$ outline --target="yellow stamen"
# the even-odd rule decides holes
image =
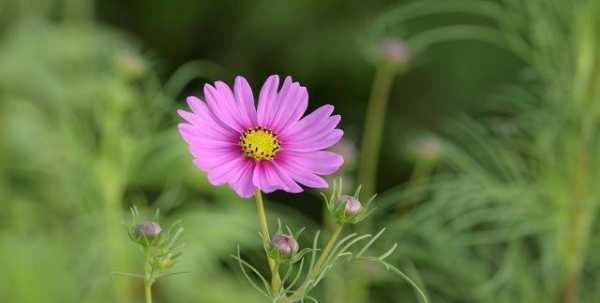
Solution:
[[[257,160],[273,160],[280,147],[280,144],[275,134],[271,130],[260,127],[248,129],[240,136],[240,145],[242,148],[244,155],[251,157]]]

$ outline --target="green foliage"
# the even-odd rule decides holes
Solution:
[[[288,258],[282,259],[279,253],[273,247],[265,245],[264,249],[267,257],[270,257],[273,262],[271,282],[254,266],[242,258],[239,247],[236,255],[231,256],[237,261],[242,273],[252,287],[265,297],[273,302],[290,303],[310,301],[315,302],[320,302],[312,292],[335,267],[340,264],[359,261],[382,265],[386,270],[395,274],[407,282],[414,288],[422,302],[429,303],[428,298],[420,286],[399,269],[385,260],[390,257],[399,245],[395,244],[381,255],[374,257],[364,255],[380,237],[384,233],[385,227],[374,235],[370,234],[360,235],[354,232],[340,238],[345,225],[358,223],[369,215],[368,205],[376,197],[372,197],[362,213],[358,213],[350,217],[345,216],[333,203],[343,195],[343,188],[341,179],[334,182],[329,197],[321,193],[332,220],[337,219],[335,230],[325,245],[323,249],[319,249],[320,231],[316,232],[312,242],[312,247],[303,249]],[[283,269],[284,273],[280,283],[275,284],[273,277],[279,277],[279,269]],[[304,228],[294,234],[288,226],[288,234],[298,239]],[[359,196],[361,189],[359,185],[354,194],[355,199]],[[279,220],[277,235],[283,231]],[[340,287],[347,288],[351,285],[345,284]]]
[[[586,55],[598,48],[600,14],[597,1],[495,1],[452,1],[441,5],[437,2],[420,1],[391,12],[384,20],[401,23],[415,17],[428,18],[445,14],[469,14],[490,20],[486,25],[457,24],[443,25],[411,34],[408,42],[424,52],[436,44],[465,38],[498,44],[515,54],[524,64],[523,75],[507,83],[499,94],[491,93],[481,119],[461,118],[444,132],[446,142],[443,163],[430,184],[419,184],[404,191],[395,191],[381,197],[390,203],[417,199],[421,202],[401,218],[384,216],[386,222],[401,244],[397,254],[415,262],[434,302],[595,302],[594,281],[598,280],[592,243],[597,243],[596,213],[600,192],[594,184],[600,163],[593,155],[598,154],[597,105],[600,100],[599,87],[597,56]]]
[[[114,271],[139,272],[140,258],[134,246],[129,245],[123,227],[129,205],[138,204],[142,213],[150,205],[159,206],[168,213],[182,208],[183,201],[203,204],[202,208],[185,206],[185,215],[177,214],[191,230],[183,238],[195,248],[188,248],[179,268],[192,271],[186,278],[172,277],[160,281],[155,286],[159,294],[157,299],[170,298],[183,301],[198,300],[214,302],[252,301],[255,293],[226,268],[219,265],[239,241],[246,248],[255,249],[257,244],[245,240],[243,230],[253,230],[254,214],[251,209],[240,207],[238,199],[226,190],[209,188],[203,176],[192,166],[188,154],[173,128],[175,105],[171,96],[164,92],[150,62],[140,55],[130,38],[107,28],[55,23],[36,18],[12,23],[0,42],[0,101],[0,192],[4,208],[0,218],[1,266],[3,270],[0,302],[136,302],[143,298],[143,288],[138,280],[112,275]],[[216,207],[207,207],[215,199],[228,202]],[[200,292],[196,285],[206,285]],[[173,221],[167,214],[165,222]],[[224,291],[224,285],[233,285]]]

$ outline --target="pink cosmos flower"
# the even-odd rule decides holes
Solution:
[[[178,114],[187,122],[178,125],[179,132],[188,145],[196,166],[207,173],[209,182],[214,185],[228,184],[239,195],[246,198],[253,196],[257,189],[268,193],[279,190],[295,193],[302,192],[300,185],[316,188],[324,188],[329,185],[321,176],[334,173],[343,163],[343,158],[338,154],[322,150],[332,146],[340,140],[344,132],[336,127],[342,118],[338,115],[330,116],[335,108],[331,105],[324,105],[302,118],[308,106],[308,91],[288,75],[279,89],[279,77],[273,74],[265,82],[259,94],[257,107],[250,87],[246,79],[240,76],[236,77],[233,90],[225,82],[219,81],[204,86],[205,102],[193,96],[187,97],[187,102],[192,112],[179,110]]]

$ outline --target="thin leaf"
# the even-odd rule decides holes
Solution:
[[[385,232],[386,228],[382,228],[361,250],[356,254],[356,257],[361,257],[380,236]]]
[[[230,255],[238,261],[241,270],[243,274],[253,287],[265,296],[267,297],[271,297],[270,288],[269,284],[266,280],[260,273],[258,270],[248,263],[241,258],[239,246],[238,245],[237,251],[237,255]],[[244,266],[248,267],[255,275],[259,277],[264,286],[264,290],[260,288],[248,274],[245,269]]]

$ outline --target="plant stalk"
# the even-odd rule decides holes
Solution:
[[[145,299],[145,303],[152,303],[152,284],[153,286],[155,280],[154,276],[154,272],[153,268],[151,264],[150,255],[150,251],[147,247],[144,250],[145,257],[144,272],[144,281]]]
[[[368,104],[360,151],[358,173],[359,182],[362,186],[361,200],[367,200],[376,192],[377,174],[386,110],[389,97],[395,76],[398,70],[388,63],[383,61],[377,68],[373,82],[373,85]],[[341,295],[339,302],[366,302],[368,294],[368,283],[369,277],[364,273],[364,269],[358,265],[350,269],[350,275],[356,279],[351,280],[349,289],[351,290],[348,295]],[[371,227],[366,223],[362,228],[367,230]]]
[[[257,189],[255,196],[256,205],[258,217],[259,224],[263,241],[263,246],[266,248],[270,246],[270,236],[264,204],[261,191]],[[271,286],[273,297],[278,296],[281,288],[281,279],[279,273],[279,267],[276,263],[271,257],[267,255],[267,259],[270,271],[271,271]]]
[[[343,229],[344,225],[342,224],[337,224],[335,229],[332,235],[328,241],[324,249],[316,263],[307,276],[306,282],[288,298],[285,302],[290,303],[301,301],[304,296],[306,291],[309,286],[309,282],[311,282],[320,275],[322,270],[332,251]]]
[[[151,289],[152,285],[150,282],[146,281],[145,284],[145,303],[152,303],[152,293]]]
[[[370,98],[368,102],[368,105],[360,152],[359,165],[359,182],[362,186],[362,197],[367,199],[374,194],[377,177],[377,169],[379,158],[381,142],[385,118],[386,108],[396,71],[393,67],[383,62],[376,71]]]
[[[342,231],[344,226],[343,224],[338,224],[335,229],[334,232],[325,247],[323,251],[313,269],[309,274],[309,280],[317,277],[320,273],[322,269],[321,267],[325,264]]]
[[[567,249],[565,250],[567,254],[563,262],[565,267],[563,283],[561,291],[561,303],[575,303],[579,302],[579,290],[581,266],[584,256],[586,250],[589,225],[589,214],[586,210],[587,188],[586,184],[588,175],[588,168],[589,160],[584,141],[579,145],[576,161],[576,168],[574,182],[574,199],[569,209],[569,215],[565,233]]]

